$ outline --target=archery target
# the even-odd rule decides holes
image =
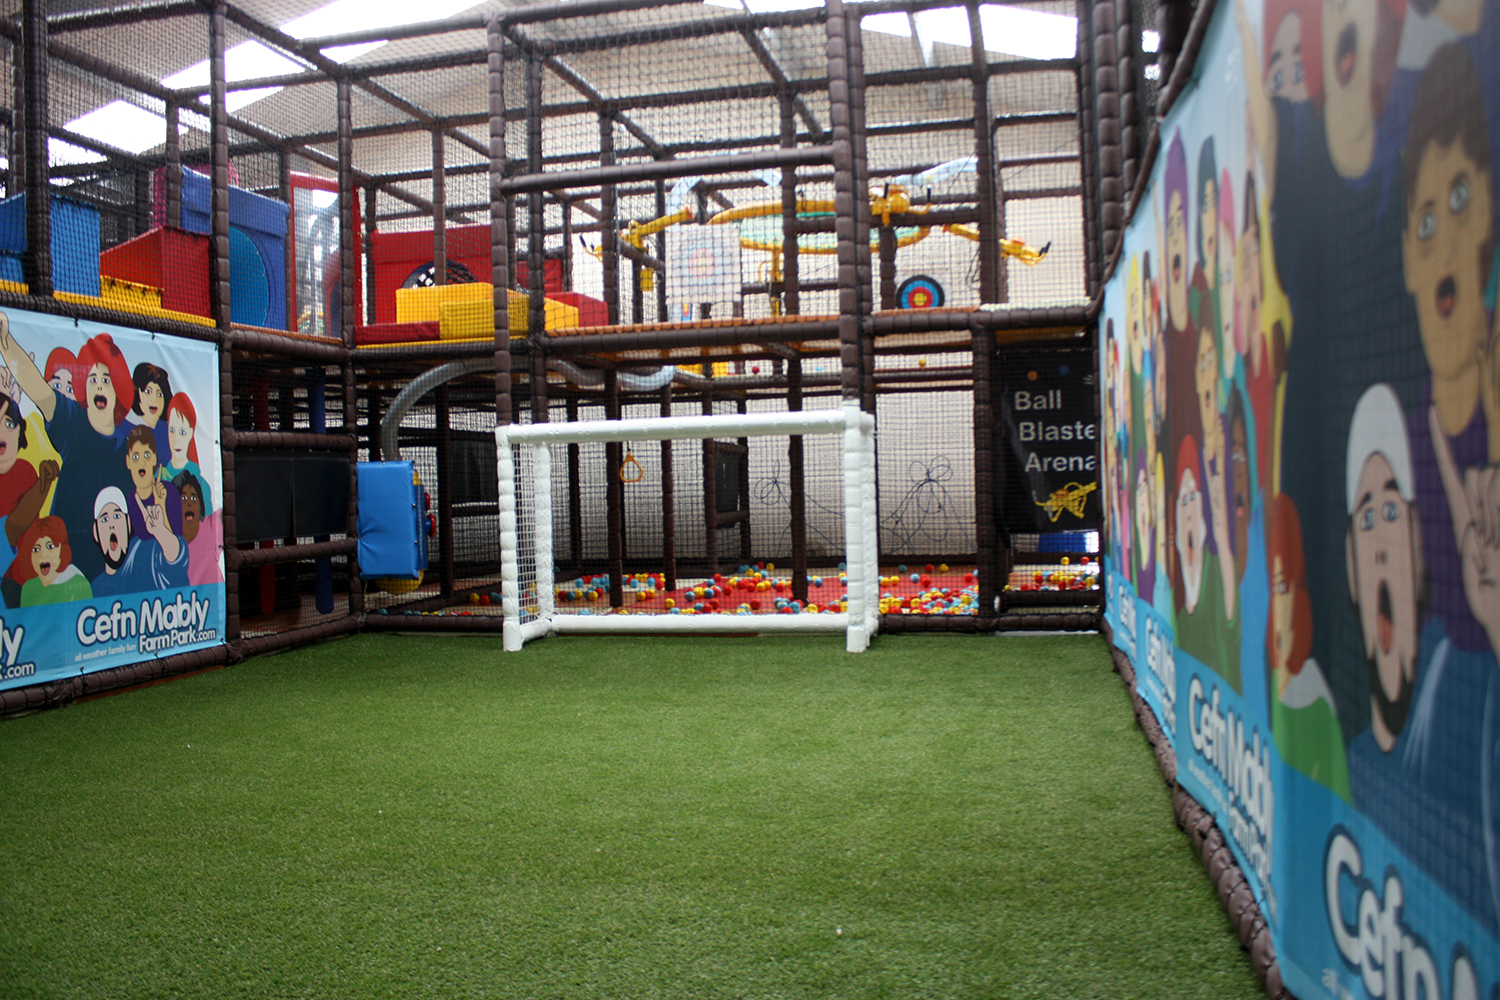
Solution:
[[[936,308],[942,306],[944,301],[944,292],[942,286],[932,277],[925,275],[915,275],[902,282],[897,291],[897,301],[899,308],[906,309]]]

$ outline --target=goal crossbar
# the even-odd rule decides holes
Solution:
[[[840,409],[770,413],[508,425],[496,427],[502,603],[505,650],[517,651],[530,639],[561,633],[656,633],[845,632],[849,652],[863,651],[878,627],[878,560],[876,524],[874,418],[850,401]],[[846,548],[847,611],[841,613],[697,615],[557,615],[552,550],[551,444],[811,434],[842,434],[844,447],[844,513]],[[520,572],[521,557],[518,503],[530,503],[535,525],[535,605],[527,608],[528,620],[523,620]],[[532,486],[529,497],[518,497],[516,446],[534,446]]]

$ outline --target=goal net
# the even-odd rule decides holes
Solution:
[[[849,652],[863,651],[878,626],[879,586],[876,515],[874,418],[849,402],[839,409],[508,425],[496,428],[502,609],[505,617],[504,648],[518,651],[526,641],[550,634],[587,633],[662,633],[845,632]],[[630,613],[572,613],[559,605],[554,498],[559,489],[557,470],[566,459],[567,446],[627,442],[633,447],[664,441],[805,436],[825,435],[842,444],[842,509],[844,552],[840,567],[827,567],[832,576],[819,592],[841,591],[823,602],[817,613],[784,613],[791,608],[771,609],[772,599],[734,603],[740,592],[729,589],[722,600],[674,606],[670,601],[612,610]],[[735,582],[718,581],[719,590],[735,586]],[[564,600],[575,596],[573,590],[563,589]]]

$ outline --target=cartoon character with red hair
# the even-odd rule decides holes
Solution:
[[[48,356],[44,372],[46,379],[55,389],[76,402],[75,386],[82,385],[87,374],[72,351],[62,346],[52,350]]]
[[[85,373],[83,385],[74,384],[75,400],[51,385],[31,357],[11,334],[8,317],[0,312],[0,358],[9,367],[17,383],[44,418],[47,435],[61,457],[62,466],[51,511],[76,532],[86,532],[92,524],[93,501],[102,485],[125,483],[124,452],[130,425],[124,422],[135,398],[135,387],[124,356],[108,333],[100,333],[87,340],[78,351],[78,360]],[[102,556],[88,548],[77,553],[79,567],[85,576],[92,576],[103,570]]]
[[[21,607],[27,607],[90,599],[93,595],[89,581],[74,564],[66,526],[60,517],[48,516],[36,520],[21,536],[19,545],[22,580]]]
[[[1347,801],[1350,795],[1345,746],[1332,691],[1318,662],[1312,656],[1313,609],[1307,582],[1300,518],[1295,504],[1286,494],[1272,495],[1267,507],[1268,530],[1266,552],[1271,591],[1265,647],[1271,694],[1273,735],[1283,759],[1293,767],[1327,787]]]
[[[158,474],[161,481],[174,482],[184,472],[190,472],[200,486],[201,511],[205,514],[215,509],[211,502],[211,495],[199,465],[195,434],[198,418],[192,401],[185,393],[179,392],[172,396],[166,407],[168,450],[161,455],[163,460]]]

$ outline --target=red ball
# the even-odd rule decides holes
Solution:
[[[483,605],[488,605],[492,602],[488,595],[481,595],[479,599],[479,603]]]

